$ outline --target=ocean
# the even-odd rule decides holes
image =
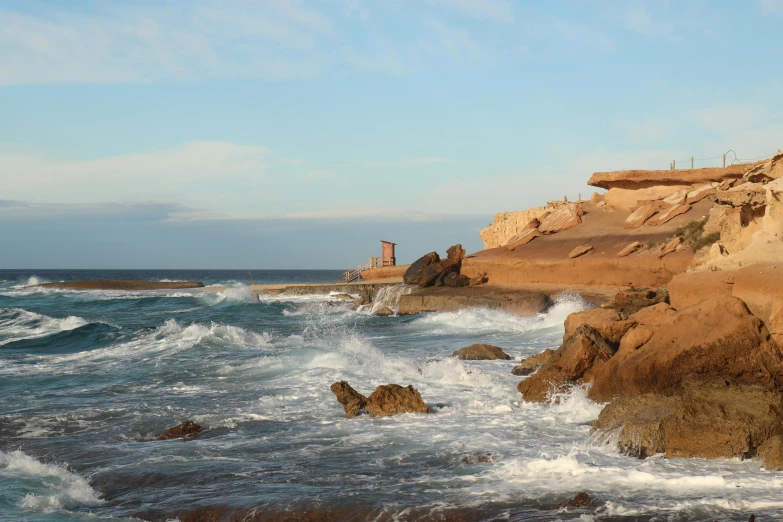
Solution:
[[[758,521],[783,519],[783,473],[762,471],[759,461],[648,458],[642,461],[618,454],[611,436],[591,437],[590,426],[602,409],[576,388],[549,405],[522,403],[511,368],[519,359],[560,345],[566,316],[587,306],[577,295],[562,294],[547,313],[525,318],[483,309],[402,317],[374,317],[330,296],[252,299],[247,283],[334,282],[340,271],[4,271],[0,271],[0,521],[175,520],[178,514],[209,508],[221,512],[252,510],[263,518],[296,520],[304,513],[343,513],[334,520],[745,520],[754,512]],[[347,419],[328,386],[343,379],[367,396],[381,383],[413,384],[433,413]],[[83,279],[195,280],[230,287],[222,293],[79,291],[27,288],[37,282]],[[502,346],[514,361],[460,361],[449,357],[454,350],[477,342]],[[194,420],[207,430],[195,439],[159,441],[155,436],[186,420]],[[591,508],[547,509],[586,490],[596,503]]]

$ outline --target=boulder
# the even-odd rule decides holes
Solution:
[[[609,308],[596,308],[570,314],[566,319],[564,325],[565,329],[564,340],[573,335],[580,326],[588,325],[595,329],[598,333],[605,341],[616,349],[622,338],[635,324],[635,322],[627,319],[616,310]]]
[[[455,265],[459,265],[465,257],[466,251],[463,249],[461,244],[457,244],[447,249],[447,259],[454,263]]]
[[[471,346],[454,351],[452,357],[464,360],[509,360],[512,358],[504,352],[501,348],[487,344],[473,344]]]
[[[529,357],[525,359],[519,364],[512,369],[512,375],[523,376],[531,374],[536,371],[542,366],[551,360],[554,353],[554,351],[550,349],[545,349],[543,352]]]
[[[380,385],[376,389],[367,399],[365,409],[367,413],[376,417],[382,417],[405,413],[430,413],[430,409],[423,401],[419,392],[411,385],[404,387],[396,384]]]
[[[636,208],[626,219],[623,226],[628,229],[639,228],[659,210],[659,205],[653,203],[649,203]]]
[[[685,378],[692,375],[713,376],[735,380],[740,384],[757,384],[772,387],[783,384],[783,357],[765,325],[752,314],[744,302],[735,297],[720,295],[681,310],[659,327],[644,345],[624,358],[616,358],[592,372],[592,386],[589,391],[590,398],[598,402],[605,402],[613,398],[650,393],[665,394],[677,393]]]
[[[661,249],[657,258],[661,259],[665,256],[676,251],[683,242],[682,237],[676,236],[664,245]]]
[[[541,232],[537,229],[528,229],[514,237],[505,247],[507,249],[511,251],[515,250],[515,249],[528,243],[537,237],[542,236]]]
[[[759,455],[773,470],[778,456],[780,435],[783,431],[783,394],[755,385],[741,385],[720,378],[704,380],[690,379],[683,383],[681,395],[647,394],[617,399],[605,407],[593,427],[594,432],[619,431],[618,444],[621,452],[640,458],[662,453],[668,458],[748,458]]]
[[[586,383],[591,381],[592,368],[599,361],[604,363],[612,357],[614,351],[606,342],[595,329],[587,325],[581,325],[563,344],[553,355],[550,361],[543,365],[538,372],[530,376],[518,384],[517,388],[526,401],[537,402],[546,402],[552,394],[562,390],[571,385]]]
[[[469,286],[474,286],[478,285],[483,284],[487,281],[487,274],[488,273],[485,272],[481,273],[476,276],[469,279]]]
[[[435,252],[430,252],[420,258],[410,265],[410,266],[403,275],[403,280],[404,284],[419,285],[422,279],[422,272],[427,266],[440,261],[439,255]]]
[[[618,258],[626,257],[640,250],[644,245],[640,242],[636,241],[631,243],[622,249],[617,255]]]
[[[452,272],[445,275],[443,279],[443,286],[450,287],[462,287],[470,285],[470,278],[464,275],[458,274]]]
[[[358,415],[359,411],[365,408],[367,398],[355,390],[345,381],[340,381],[332,384],[330,388],[335,395],[339,403],[343,405],[346,417],[351,418]]]
[[[538,229],[543,235],[554,234],[574,227],[581,223],[583,212],[581,205],[578,203],[567,203],[554,210],[542,220]]]
[[[616,293],[612,301],[605,307],[610,308],[627,316],[634,314],[644,308],[660,303],[669,303],[669,295],[668,291],[665,287],[655,288],[636,288],[633,287]]]
[[[593,245],[583,245],[575,248],[567,255],[571,259],[579,257],[593,250]]]
[[[661,210],[658,214],[651,218],[646,223],[647,225],[656,226],[661,225],[682,214],[688,212],[691,208],[691,206],[687,204],[680,204]]]
[[[190,420],[182,423],[169,429],[164,433],[158,436],[158,440],[165,440],[175,438],[186,438],[194,436],[202,432],[203,427]]]

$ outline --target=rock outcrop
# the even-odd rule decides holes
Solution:
[[[464,360],[509,360],[512,358],[499,347],[487,344],[473,344],[473,345],[454,351],[452,357]]]
[[[431,252],[426,254],[412,263],[403,276],[403,282],[406,284],[417,285],[421,285],[426,276],[422,272],[429,266],[440,261],[439,255],[435,252]]]
[[[631,288],[617,292],[613,298],[606,306],[627,316],[637,313],[642,309],[660,303],[669,303],[669,293],[667,287],[653,288],[635,288]]]
[[[470,285],[470,277],[460,275],[462,262],[465,257],[465,251],[460,243],[447,249],[447,258],[441,259],[436,252],[426,254],[410,265],[403,277],[403,283],[411,285],[415,285],[424,288],[430,286],[444,286],[457,287]]]
[[[538,354],[530,356],[522,361],[512,369],[512,375],[523,376],[532,374],[545,364],[549,362],[552,358],[554,351],[550,349],[545,349],[544,351]]]
[[[189,438],[197,435],[203,431],[203,427],[190,420],[182,423],[169,429],[164,433],[158,436],[158,440],[166,440],[174,438]]]
[[[605,402],[617,397],[641,395],[646,393],[675,394],[685,378],[692,375],[713,376],[734,380],[740,384],[756,384],[773,387],[783,383],[783,356],[762,322],[754,316],[741,300],[731,296],[718,296],[677,312],[655,329],[649,340],[625,358],[612,360],[593,371],[589,397],[599,402]]]
[[[404,387],[396,384],[380,385],[368,398],[354,390],[345,380],[332,384],[330,388],[344,408],[347,418],[355,417],[363,408],[369,416],[382,417],[405,413],[430,413],[430,409],[423,401],[419,392],[411,385]]]
[[[542,220],[538,228],[542,235],[554,234],[574,227],[581,223],[583,212],[581,205],[578,203],[567,203],[560,206],[551,212]]]
[[[513,239],[524,231],[531,229],[537,229],[541,219],[545,217],[553,209],[543,206],[522,211],[500,213],[495,215],[492,224],[481,230],[480,235],[485,249],[495,248],[509,244]]]
[[[621,398],[606,406],[593,426],[593,431],[599,433],[619,430],[618,445],[624,453],[640,458],[662,453],[669,458],[697,457],[702,458],[750,458],[759,455],[767,469],[777,469],[780,464],[780,438],[783,431],[783,394],[760,386],[740,385],[719,378],[711,380],[689,380],[683,383],[681,395],[648,394]]]

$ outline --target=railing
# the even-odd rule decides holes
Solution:
[[[721,163],[717,160],[722,160],[722,167],[752,163],[769,158],[781,152],[775,153],[756,158],[738,158],[735,150],[730,150],[721,155],[709,158],[697,158],[693,157],[680,160],[674,160],[670,162],[669,170],[692,170],[696,168],[715,168],[721,166],[712,163]],[[702,165],[696,165],[696,162],[700,162]]]
[[[387,266],[395,266],[395,258],[386,258],[379,256],[374,256],[352,268],[344,273],[344,282],[351,282],[361,280],[361,273],[367,270]]]

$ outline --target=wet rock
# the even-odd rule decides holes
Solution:
[[[373,315],[380,316],[390,316],[394,315],[394,312],[388,306],[384,306],[373,312]]]
[[[582,222],[583,210],[579,203],[568,203],[557,208],[543,219],[538,229],[544,235],[552,234],[573,228]]]
[[[351,418],[356,416],[361,410],[365,408],[367,398],[355,390],[345,381],[332,383],[330,389],[335,395],[339,403],[343,405],[346,417]]]
[[[467,464],[488,463],[492,463],[495,459],[491,453],[481,453],[473,455],[467,455],[461,458],[459,462]]]
[[[654,334],[643,346],[623,359],[614,359],[593,371],[593,384],[589,391],[590,398],[598,402],[606,402],[616,397],[654,393],[675,394],[687,376],[696,375],[736,380],[739,384],[760,384],[771,388],[783,385],[783,356],[763,322],[753,315],[743,301],[735,297],[723,295],[714,297],[679,311],[659,327],[654,328]]]
[[[572,249],[568,255],[568,257],[571,259],[579,257],[593,250],[593,245],[582,245]]]
[[[512,358],[504,352],[501,348],[487,344],[473,344],[473,345],[454,351],[452,357],[464,360],[509,360]]]
[[[617,255],[618,258],[626,257],[640,250],[644,245],[640,242],[636,241],[631,243],[620,251]]]
[[[512,369],[512,375],[523,376],[532,374],[545,364],[551,360],[555,350],[545,349],[543,352],[529,357],[525,359],[519,364]]]
[[[412,263],[403,276],[403,280],[405,284],[420,285],[422,278],[422,272],[427,266],[440,261],[439,255],[435,252],[430,252]]]
[[[593,502],[589,496],[586,492],[579,492],[573,499],[554,505],[549,509],[560,509],[569,508],[588,507],[593,505]]]
[[[169,429],[164,433],[158,436],[158,440],[166,440],[174,438],[186,438],[194,436],[202,432],[203,427],[190,420],[182,423]]]
[[[618,443],[620,451],[642,459],[661,452],[668,458],[750,458],[758,455],[773,468],[780,453],[780,436],[783,429],[783,397],[779,392],[756,385],[739,385],[721,378],[707,379],[692,376],[683,382],[681,395],[647,394],[617,399],[605,407],[593,427],[594,432],[605,433],[619,430]]]
[[[757,454],[759,458],[763,461],[765,469],[770,470],[779,471],[783,470],[783,437],[780,435],[775,435],[767,440],[759,446]]]
[[[538,372],[520,382],[517,388],[526,401],[537,402],[546,402],[551,396],[553,392],[557,392],[568,386],[591,382],[593,367],[598,362],[604,363],[610,359],[615,351],[601,336],[596,329],[588,325],[581,325],[574,332],[553,355],[550,361],[543,365]]]
[[[380,385],[376,389],[367,399],[365,407],[367,413],[376,417],[381,417],[394,415],[404,413],[430,413],[430,409],[423,401],[419,392],[411,385],[404,387],[396,384]]]

